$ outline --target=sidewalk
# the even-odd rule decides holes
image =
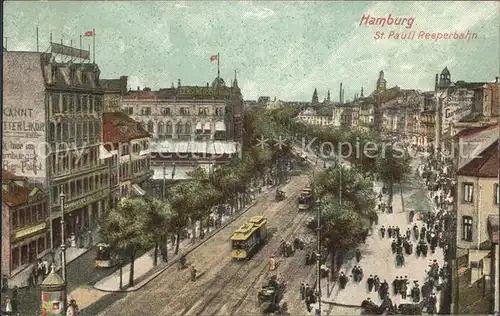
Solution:
[[[368,236],[366,243],[357,248],[361,250],[362,256],[360,263],[354,258],[347,262],[341,267],[339,272],[343,272],[349,277],[352,269],[355,265],[360,265],[364,273],[364,277],[360,283],[354,283],[350,277],[344,290],[340,290],[337,284],[333,285],[331,296],[326,295],[327,291],[326,286],[322,287],[322,291],[324,293],[324,302],[340,306],[359,307],[362,301],[369,297],[375,304],[380,304],[381,300],[376,292],[368,292],[366,280],[371,275],[378,275],[381,281],[387,280],[390,286],[390,297],[394,304],[411,303],[410,299],[403,300],[400,295],[394,295],[392,291],[392,282],[396,276],[405,277],[406,275],[412,284],[415,279],[422,285],[430,262],[436,259],[442,267],[443,263],[443,256],[441,248],[436,248],[435,254],[429,253],[426,258],[421,257],[417,258],[415,252],[411,255],[405,255],[405,265],[398,268],[395,264],[395,257],[390,248],[391,240],[386,236],[383,240],[379,233],[379,229],[383,224],[386,228],[389,226],[399,226],[403,234],[412,224],[408,224],[408,216],[406,212],[403,212],[403,206],[400,198],[395,198],[393,202],[393,207],[394,213],[390,214],[384,213],[379,213],[379,218],[378,225],[374,226],[372,234]],[[404,200],[406,200],[420,190],[412,190],[404,193]],[[419,221],[414,221],[420,228],[423,224]],[[375,184],[377,192],[379,189],[379,185]],[[437,294],[438,300],[438,307],[440,296]]]
[[[96,244],[100,241],[99,233],[97,230],[92,232],[93,238],[93,243],[92,247],[88,247],[90,245],[85,244],[86,247],[79,248],[77,242],[77,247],[68,247],[66,250],[66,263],[67,265],[84,254],[92,248]],[[13,288],[15,285],[19,288],[24,288],[29,286],[28,281],[33,267],[36,263],[36,262],[29,265],[17,274],[8,280],[8,284],[9,288]],[[56,266],[56,271],[59,271],[61,268],[61,251],[60,247],[55,249],[54,258],[54,262]],[[48,252],[40,259],[48,261],[49,265],[52,263],[52,255],[50,251],[46,251]],[[38,279],[40,284],[42,282],[41,278]]]

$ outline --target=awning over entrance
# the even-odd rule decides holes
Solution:
[[[137,184],[132,184],[132,187],[135,193],[142,196],[146,194],[146,192]]]
[[[107,159],[112,157],[114,155],[106,149],[103,145],[100,145],[99,150],[99,158],[102,159]]]

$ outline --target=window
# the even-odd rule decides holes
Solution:
[[[169,134],[169,135],[173,133],[173,129],[172,122],[168,121],[166,124],[166,127],[165,134]]]
[[[124,110],[124,112],[128,115],[133,115],[133,107],[126,107]]]
[[[463,196],[464,202],[469,202],[469,203],[473,202],[473,189],[474,187],[472,183],[464,183],[463,188],[464,198]]]
[[[200,107],[199,110],[199,115],[208,115],[209,113],[209,109],[205,107]]]
[[[68,113],[69,109],[69,95],[65,95],[67,94],[63,95],[62,100],[62,112],[64,113]]]
[[[190,113],[189,108],[187,108],[183,107],[185,108],[180,108],[180,115],[190,115]]]
[[[160,135],[164,135],[165,133],[165,124],[163,122],[159,122],[158,125],[158,134]]]
[[[191,124],[190,122],[186,122],[185,125],[185,134],[191,134]]]
[[[494,185],[495,190],[494,188],[495,203],[496,205],[500,204],[500,191],[499,184],[494,184]]]
[[[96,96],[94,106],[96,112],[100,112],[102,107],[102,101],[101,96]]]
[[[151,108],[149,107],[143,107],[141,110],[141,115],[151,115]]]
[[[462,219],[462,240],[467,241],[472,241],[472,217],[468,216],[463,216]]]
[[[86,96],[86,95],[82,97],[82,112],[84,113],[88,113],[88,105],[89,101],[88,96]]]
[[[12,266],[12,270],[14,270],[19,267],[20,263],[20,252],[18,247],[16,247],[11,250]]]
[[[183,126],[181,122],[178,122],[176,126],[176,132],[178,135],[183,133]]]
[[[17,229],[19,227],[18,214],[20,212],[14,211],[12,213],[12,227],[13,229]]]
[[[60,113],[59,96],[59,94],[53,94],[51,99],[52,103],[52,112],[55,113]]]
[[[82,72],[82,84],[86,84],[88,81],[87,73],[86,72]]]
[[[79,95],[75,95],[75,113],[81,113],[81,96]]]
[[[154,123],[151,121],[149,121],[147,125],[147,130],[149,133],[153,133],[154,131]]]
[[[56,140],[56,128],[55,123],[50,123],[49,126],[49,138],[51,142],[55,142]]]
[[[170,108],[162,108],[161,111],[161,115],[166,116],[170,116]]]
[[[94,112],[95,98],[94,96],[89,96],[89,113],[93,113]]]

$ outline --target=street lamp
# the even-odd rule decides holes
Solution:
[[[321,208],[320,210],[321,200],[319,199],[316,200],[317,214],[317,230],[316,228],[317,234],[317,253],[316,257],[317,261],[317,294],[318,306],[317,315],[321,315],[321,238],[320,240],[321,234],[320,232],[321,228],[321,220],[320,222],[321,216]]]
[[[67,283],[66,262],[66,248],[64,232],[64,220],[65,200],[65,196],[62,185],[61,187],[61,192],[59,198],[60,198],[61,218],[61,262],[62,274],[62,278],[65,284],[64,291],[64,299],[67,300],[66,298],[67,294],[67,287],[68,281]],[[63,302],[62,306],[63,306],[62,312],[62,316],[66,314],[66,308],[67,310],[66,303],[68,302]]]

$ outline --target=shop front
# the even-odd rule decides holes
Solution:
[[[10,245],[10,262],[11,262],[9,274],[12,276],[16,274],[31,264],[35,262],[45,254],[48,248],[49,234],[46,221],[38,224],[31,226],[13,233],[12,237],[12,241]]]
[[[90,230],[92,231],[96,229],[98,224],[98,220],[102,217],[105,208],[107,204],[106,199],[108,199],[109,189],[96,192],[85,197],[67,202],[65,206],[64,225],[64,240],[68,242],[73,234],[78,238],[81,235],[86,233]],[[52,226],[53,231],[54,245],[59,245],[61,242],[61,216],[53,219]]]

